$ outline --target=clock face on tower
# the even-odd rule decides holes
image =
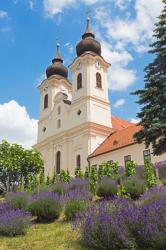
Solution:
[[[101,68],[101,63],[98,61],[97,60],[95,64],[98,70],[99,69]]]
[[[81,70],[81,65],[82,67],[81,62],[79,62],[77,66],[78,71],[80,68]]]

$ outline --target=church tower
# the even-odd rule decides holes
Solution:
[[[63,61],[60,55],[59,49],[59,45],[57,45],[57,51],[52,63],[46,70],[46,79],[39,85],[40,97],[40,116],[38,126],[38,141],[35,147],[39,149],[43,156],[45,168],[45,173],[51,175],[55,169],[57,174],[59,174],[61,169],[68,170],[73,176],[76,167],[80,165],[83,171],[88,164],[87,158],[106,138],[112,131],[110,105],[108,95],[108,69],[110,65],[101,55],[101,44],[95,39],[95,35],[90,31],[90,21],[88,17],[85,33],[82,36],[82,40],[77,44],[76,49],[77,56],[69,67],[72,73],[72,84],[68,79],[68,69],[63,65]]]
[[[110,111],[110,105],[108,97],[108,69],[111,64],[107,63],[101,55],[101,46],[99,42],[95,39],[95,35],[91,32],[89,23],[91,19],[87,18],[87,24],[85,32],[82,36],[82,40],[77,44],[76,48],[77,56],[73,63],[69,67],[72,72],[72,104],[74,105],[79,103],[87,107],[87,114],[86,121],[93,122],[108,127],[112,127],[110,116],[111,116]]]

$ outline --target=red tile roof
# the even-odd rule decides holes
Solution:
[[[124,120],[118,117],[112,115],[111,119],[112,117],[112,127],[117,130],[120,130],[130,126],[134,124],[126,120]]]
[[[96,149],[89,157],[90,158],[112,151],[128,146],[132,144],[136,143],[133,137],[136,132],[141,131],[139,130],[143,127],[136,125],[138,124],[133,124],[123,129],[116,131],[108,136],[104,142],[98,147]]]

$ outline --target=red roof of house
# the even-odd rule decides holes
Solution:
[[[112,115],[111,117],[112,121],[112,127],[116,130],[120,130],[130,126],[134,124],[126,120],[124,120],[118,117]]]
[[[116,150],[120,148],[128,146],[132,144],[136,143],[133,137],[136,132],[141,131],[139,130],[143,127],[136,124],[133,124],[127,127],[116,131],[109,135],[103,143],[98,147],[96,149],[89,157],[90,158],[112,151]],[[118,118],[114,120],[116,121]]]

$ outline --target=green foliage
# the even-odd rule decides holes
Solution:
[[[84,178],[89,178],[89,170],[88,166],[86,166],[84,176]]]
[[[157,181],[154,173],[152,164],[148,161],[147,162],[146,161],[144,165],[146,172],[146,180],[149,188],[153,187],[157,185]]]
[[[138,132],[135,135],[136,140],[141,143],[143,140],[148,148],[151,143],[154,155],[160,155],[166,151],[166,117],[165,113],[166,107],[166,49],[166,37],[165,33],[166,29],[166,8],[165,6],[158,19],[158,21],[155,25],[155,29],[153,34],[154,42],[150,46],[151,48],[149,52],[153,55],[153,60],[145,69],[146,74],[144,79],[145,85],[144,89],[136,91],[132,94],[138,95],[139,99],[138,102],[141,106],[141,111],[137,115],[140,119],[140,124],[142,125],[142,129]],[[163,0],[164,6],[165,4],[165,0]]]
[[[110,164],[109,162],[103,162],[100,166],[99,164],[98,175],[98,176],[100,180],[103,176],[112,177],[114,175],[118,174],[118,168],[119,170],[118,163],[116,162],[114,162]]]
[[[44,170],[43,168],[43,172],[42,170],[39,176],[39,181],[40,185],[44,185],[45,183],[45,179]]]
[[[78,178],[83,178],[83,176],[84,176],[80,166],[77,166],[75,170],[75,177]]]
[[[68,201],[66,205],[65,206],[65,210],[64,212],[66,220],[69,221],[73,220],[75,216],[78,212],[82,212],[85,211],[86,207],[87,207],[87,203],[86,202],[82,200],[77,200],[73,199],[69,201]]]
[[[35,149],[25,149],[21,146],[16,144],[10,144],[6,141],[2,141],[0,145],[0,180],[4,185],[7,191],[13,191],[15,188],[16,183],[22,183],[22,179],[24,179],[24,186],[25,188],[28,184],[28,180],[32,178],[33,176],[39,174],[42,170],[43,172],[43,161],[41,158],[41,154]]]
[[[46,185],[49,186],[51,182],[50,177],[51,176],[47,175],[46,180]]]
[[[127,161],[125,168],[125,172],[127,177],[131,176],[136,174],[136,163],[135,165],[134,161]]]
[[[69,182],[71,177],[70,178],[70,173],[68,169],[67,168],[66,175],[66,182],[68,183]]]
[[[65,170],[61,170],[60,173],[60,174],[59,178],[61,182],[63,182],[68,183],[70,180],[70,175],[68,169],[67,169],[66,173]]]
[[[28,206],[28,200],[26,196],[17,196],[15,197],[14,197],[10,199],[10,203],[14,208],[18,209],[22,209],[26,210]]]
[[[105,171],[104,173],[104,168],[103,164],[101,165],[99,165],[98,174],[98,178],[101,179],[104,175]]]
[[[90,191],[91,191],[94,195],[96,191],[96,187],[98,179],[98,174],[96,169],[93,165],[91,168],[91,170],[89,176]]]
[[[52,179],[51,177],[51,184],[55,184],[56,182],[56,173],[54,168]]]
[[[33,216],[37,216],[37,220],[40,221],[51,221],[55,219],[58,219],[61,211],[61,206],[59,202],[48,198],[47,197],[43,197],[43,198],[36,200],[32,201],[29,206],[29,210],[32,214]]]
[[[125,193],[131,197],[133,199],[138,199],[140,196],[146,189],[145,183],[140,180],[139,180],[135,178],[129,178],[126,182],[125,181],[123,185],[124,187]]]
[[[112,195],[117,195],[118,191],[118,187],[116,181],[110,179],[110,177],[107,177],[107,180],[105,177],[98,183],[97,188],[96,194],[100,197],[104,197],[104,198],[108,197]]]

